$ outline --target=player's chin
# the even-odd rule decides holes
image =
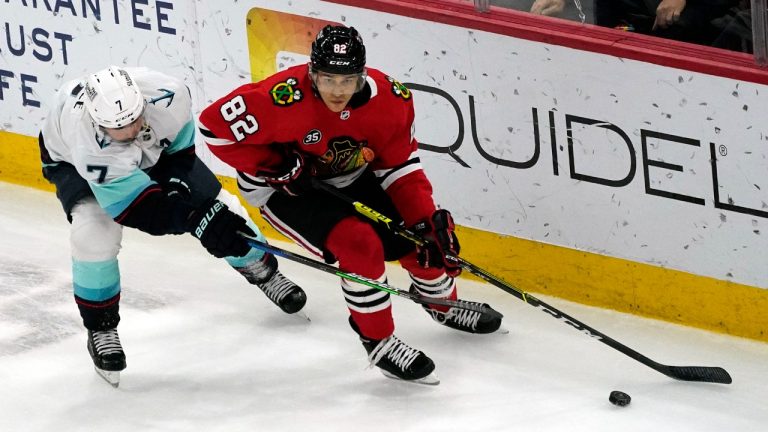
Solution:
[[[339,112],[343,111],[346,107],[347,103],[347,100],[340,101],[336,101],[330,100],[326,102],[326,105],[331,111],[335,112]]]

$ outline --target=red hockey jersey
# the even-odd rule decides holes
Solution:
[[[260,179],[260,174],[274,171],[284,163],[284,158],[293,150],[300,151],[319,177],[340,186],[350,183],[366,169],[372,170],[408,225],[429,217],[435,210],[431,186],[422,169],[417,153],[418,144],[413,135],[414,110],[411,92],[400,83],[377,70],[369,68],[365,87],[353,97],[346,109],[339,113],[332,112],[313,90],[306,65],[299,65],[278,73],[259,82],[243,85],[206,108],[200,115],[200,131],[213,154],[238,171],[238,182],[242,195],[253,205],[262,206],[274,190]]]

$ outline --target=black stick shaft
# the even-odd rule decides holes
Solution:
[[[609,346],[643,364],[669,377],[680,380],[729,384],[733,381],[727,370],[720,367],[685,366],[670,366],[659,363],[632,349],[586,324],[565,313],[475,265],[457,256],[447,256],[446,258],[454,260],[464,269],[488,282],[492,285],[510,294],[583,333]],[[395,234],[410,240],[417,245],[422,246],[427,242],[417,234],[395,223],[389,218],[348,196],[337,189],[318,180],[314,180],[312,185],[350,204],[362,215],[376,222],[384,225]]]

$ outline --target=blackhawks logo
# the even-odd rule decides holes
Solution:
[[[330,177],[352,171],[374,160],[374,151],[367,147],[366,141],[358,142],[349,137],[339,137],[329,141],[328,150],[316,160],[315,168],[318,175],[324,177]]]
[[[303,99],[303,94],[301,90],[296,87],[298,83],[297,79],[293,78],[288,78],[288,79],[273,86],[269,93],[272,97],[273,103],[279,106],[288,106]]]
[[[406,100],[411,99],[411,91],[404,85],[398,81],[391,77],[387,76],[387,80],[392,84],[391,89],[394,95],[398,96]]]

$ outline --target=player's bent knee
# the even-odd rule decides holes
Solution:
[[[375,230],[370,224],[356,217],[348,217],[339,222],[330,233],[327,241],[329,250],[342,262],[344,257],[351,254],[358,259],[363,259],[383,262],[384,258],[384,252],[382,243]]]
[[[109,217],[92,197],[77,204],[72,211],[72,221],[70,239],[72,255],[74,259],[81,261],[105,261],[117,257],[121,245],[122,235],[122,227]]]

